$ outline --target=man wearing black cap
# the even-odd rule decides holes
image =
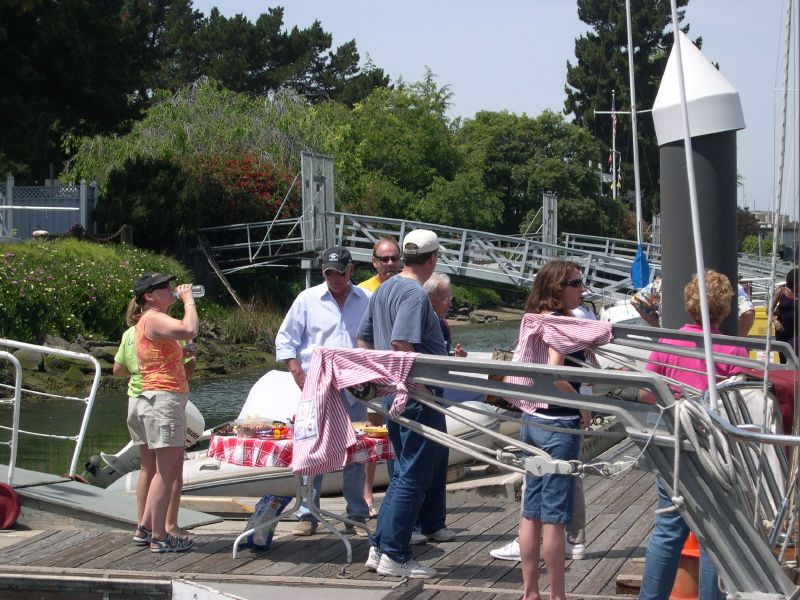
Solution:
[[[276,336],[276,360],[283,360],[298,386],[302,390],[315,347],[355,348],[356,344],[356,333],[362,317],[369,304],[368,294],[350,283],[354,268],[349,250],[341,246],[333,246],[322,254],[322,274],[325,282],[301,292],[293,303]],[[351,520],[365,522],[368,515],[368,507],[363,495],[365,477],[363,464],[347,464],[343,471],[343,492],[347,505],[347,517]],[[298,512],[299,524],[293,532],[297,535],[313,535],[316,531],[318,523],[304,504]],[[345,393],[343,403],[353,421],[366,421],[366,409],[363,404],[351,398]],[[322,476],[314,477],[312,500],[318,508]],[[356,534],[366,535],[365,530],[354,528]]]

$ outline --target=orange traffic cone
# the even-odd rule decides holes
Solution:
[[[697,600],[698,596],[699,562],[699,548],[696,537],[690,532],[682,549],[675,581],[670,597],[671,600]]]

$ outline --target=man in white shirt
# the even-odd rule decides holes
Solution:
[[[357,331],[363,315],[369,304],[368,294],[350,283],[354,268],[350,253],[345,247],[335,246],[323,252],[322,262],[323,283],[305,290],[298,295],[287,314],[276,336],[275,345],[276,360],[283,360],[298,386],[302,390],[315,347],[355,348]],[[343,492],[347,505],[347,516],[350,520],[365,522],[368,515],[368,508],[363,496],[364,482],[364,468],[362,464],[347,464],[343,470]],[[319,525],[304,503],[298,511],[299,523],[294,531],[296,535],[313,535]],[[366,421],[366,408],[344,392],[342,399],[352,421]],[[312,501],[318,508],[322,475],[317,475],[313,481]],[[360,528],[347,527],[345,531],[363,536],[367,533]]]

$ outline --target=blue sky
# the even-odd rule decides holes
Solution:
[[[316,18],[333,37],[334,46],[355,39],[363,60],[367,55],[393,79],[420,80],[429,66],[440,85],[448,84],[453,95],[452,116],[472,117],[478,110],[503,110],[535,116],[546,109],[562,111],[567,60],[574,62],[574,39],[588,29],[578,18],[576,3],[570,0],[499,0],[493,3],[480,0],[284,0],[285,26],[308,27]],[[720,63],[720,70],[740,93],[747,128],[738,134],[738,168],[745,181],[739,192],[739,204],[756,210],[770,210],[774,201],[779,95],[775,90],[782,85],[779,64],[785,0],[690,0],[686,14],[692,39],[703,36],[703,52],[710,60]],[[206,14],[216,5],[225,16],[242,13],[252,20],[274,3],[245,0],[194,0],[194,7]],[[783,203],[784,211],[797,220],[797,156],[787,156],[786,165],[792,188]],[[790,95],[790,125],[797,119],[797,94]],[[797,89],[797,81],[790,81],[789,87]]]

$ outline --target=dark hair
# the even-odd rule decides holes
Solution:
[[[525,304],[525,313],[559,312],[567,316],[571,316],[571,312],[563,305],[563,296],[564,284],[571,270],[576,270],[580,272],[580,267],[572,261],[554,260],[545,265],[535,276],[534,282]]]
[[[797,277],[798,271],[797,266],[788,272],[786,279],[786,287],[790,289],[793,293],[796,292]]]
[[[403,259],[405,264],[412,266],[421,265],[425,263],[431,256],[437,254],[439,250],[435,250],[430,252],[419,254],[411,254],[403,253]]]

